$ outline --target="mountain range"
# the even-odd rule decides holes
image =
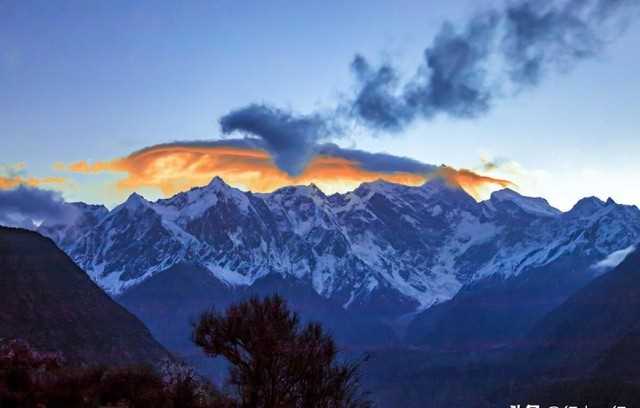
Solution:
[[[69,224],[46,219],[37,231],[51,238],[107,293],[146,324],[156,340],[209,375],[221,374],[222,366],[203,357],[190,340],[191,323],[205,308],[221,308],[245,298],[279,292],[304,319],[322,322],[347,352],[369,351],[374,356],[365,379],[382,406],[422,406],[426,398],[435,406],[474,404],[480,407],[506,403],[506,396],[571,394],[564,387],[578,386],[593,392],[586,376],[569,376],[565,370],[581,370],[589,374],[600,368],[621,372],[620,376],[629,379],[630,364],[620,364],[621,354],[635,353],[639,319],[626,309],[633,306],[637,286],[632,271],[637,271],[637,249],[640,238],[640,209],[592,197],[581,199],[569,212],[558,211],[542,198],[525,197],[507,188],[493,193],[488,200],[478,202],[458,186],[437,179],[415,187],[379,181],[363,184],[352,192],[328,195],[313,185],[285,187],[268,194],[256,194],[235,189],[216,176],[208,185],[152,202],[135,193],[114,209],[80,203],[68,203],[77,215]],[[619,317],[621,322],[609,336],[582,343],[575,354],[572,346],[591,330],[602,331]],[[529,376],[537,376],[548,381],[531,381]]]
[[[72,224],[60,225],[53,220],[45,220],[38,231],[51,238],[100,286],[113,296],[118,296],[177,264],[195,264],[228,288],[246,287],[267,276],[277,276],[302,282],[318,294],[347,310],[369,313],[392,319],[425,311],[475,287],[495,286],[522,276],[547,272],[570,261],[578,287],[606,269],[597,265],[611,255],[640,242],[640,209],[587,197],[563,214],[542,199],[526,197],[508,189],[493,193],[488,201],[477,202],[461,188],[436,179],[416,188],[380,181],[363,184],[352,192],[327,196],[314,185],[285,187],[269,194],[255,194],[232,188],[217,177],[208,185],[152,202],[134,193],[125,202],[109,211],[105,207],[73,203],[79,215]],[[552,279],[562,279],[557,276],[564,272],[552,273]]]

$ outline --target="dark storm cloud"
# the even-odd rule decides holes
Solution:
[[[361,85],[358,93],[349,108],[350,113],[362,119],[369,125],[388,131],[397,131],[403,129],[408,122],[413,119],[413,114],[407,107],[403,99],[398,96],[399,77],[394,68],[386,64],[376,68],[372,67],[363,56],[357,55],[351,63],[351,68],[357,80]]]
[[[359,85],[359,90],[353,102],[353,114],[367,126],[388,131],[400,131],[418,116],[429,119],[439,113],[446,113],[455,117],[473,117],[488,111],[494,90],[488,82],[485,68],[498,19],[496,13],[487,13],[473,17],[462,32],[458,32],[452,24],[446,23],[436,36],[431,47],[427,48],[424,53],[424,62],[413,79],[404,85],[398,81],[399,74],[388,64],[375,69],[361,56],[356,56],[351,66]]]
[[[71,221],[77,215],[74,207],[65,203],[59,192],[24,186],[18,186],[17,188],[6,190],[0,190],[0,225],[14,226],[28,228],[34,228],[37,222],[45,220],[55,223],[65,223]]]
[[[334,144],[321,144],[315,150],[316,154],[342,158],[348,160],[358,163],[362,169],[369,171],[389,173],[400,172],[420,174],[424,175],[434,173],[438,171],[438,167],[433,165],[424,163],[410,158],[383,153],[371,153],[363,150],[342,148]]]
[[[602,42],[594,20],[595,16],[605,16],[601,6],[605,3],[601,2],[589,10],[588,1],[571,1],[561,6],[546,8],[542,3],[530,1],[508,7],[505,12],[505,21],[507,33],[502,42],[502,50],[506,59],[511,81],[522,86],[538,84],[547,70],[553,66],[564,65],[568,66],[578,60],[593,56],[600,50]]]
[[[227,134],[236,131],[244,132],[261,138],[267,151],[271,154],[277,166],[291,175],[300,174],[313,155],[313,148],[321,140],[329,136],[333,131],[330,120],[317,114],[306,116],[298,115],[265,105],[254,104],[231,112],[220,119],[220,123],[223,133]]]
[[[373,65],[362,55],[356,55],[351,64],[356,83],[354,95],[341,104],[332,115],[316,114],[301,116],[265,105],[251,105],[231,112],[220,120],[223,132],[242,131],[262,139],[278,166],[292,175],[299,174],[313,155],[314,147],[318,142],[336,137],[345,128],[344,123],[354,121],[373,131],[400,132],[417,119],[430,120],[439,114],[458,119],[476,118],[489,112],[496,99],[514,95],[522,90],[538,85],[548,72],[555,70],[565,71],[581,60],[597,55],[608,41],[623,30],[626,22],[637,13],[640,0],[507,0],[504,7],[491,9],[474,15],[462,24],[444,23],[424,53],[424,58],[411,77],[403,80],[399,71],[391,64]]]
[[[362,56],[356,56],[351,65],[358,85],[352,112],[365,126],[388,131],[399,131],[417,118],[430,119],[440,113],[456,118],[473,118],[488,112],[494,99],[539,83],[547,72],[554,69],[566,70],[580,60],[597,55],[608,39],[622,28],[628,14],[636,11],[640,0],[569,0],[563,1],[531,0],[507,2],[506,7],[477,14],[460,27],[446,22],[435,37],[433,42],[424,52],[424,60],[414,77],[403,83],[399,80],[400,74],[389,64],[374,69]],[[499,67],[491,67],[492,59],[498,61]]]

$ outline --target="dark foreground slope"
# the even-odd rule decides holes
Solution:
[[[61,351],[72,362],[123,364],[157,361],[168,356],[166,350],[152,338],[146,327],[133,315],[117,304],[90,280],[88,276],[49,239],[31,231],[0,227],[0,337],[5,339],[18,338],[24,339],[40,350]]]
[[[541,375],[575,377],[576,373],[592,372],[598,368],[608,351],[622,343],[627,336],[631,336],[640,323],[640,252],[636,251],[628,256],[618,267],[593,281],[549,314],[536,325],[529,336],[536,344],[531,359]],[[633,342],[634,349],[626,350],[627,357],[618,361],[619,368],[632,362],[629,358],[640,352],[640,343]],[[632,364],[635,368],[635,378],[640,374],[640,366]]]
[[[544,267],[534,268],[514,277],[508,278],[493,276],[481,280],[465,287],[450,300],[428,309],[417,316],[411,323],[408,329],[407,339],[408,343],[437,350],[461,352],[486,352],[510,346],[514,342],[527,341],[527,335],[537,322],[593,279],[594,273],[591,267],[599,259],[580,253],[573,253],[561,257]]]
[[[560,402],[577,406],[636,406],[640,404],[640,301],[640,251],[635,250],[613,270],[593,280],[540,320],[525,337],[526,342],[514,345],[507,372],[510,379],[491,391],[489,400],[496,404],[531,401],[543,406]],[[505,369],[504,365],[498,368]]]
[[[410,349],[385,350],[373,354],[365,378],[368,388],[376,390],[375,397],[381,406],[431,407],[462,406],[489,407],[534,404],[542,406],[637,406],[640,402],[640,250],[632,253],[616,268],[593,280],[545,315],[528,331],[511,343],[503,343],[501,348],[485,348],[480,352],[429,347],[417,347]],[[487,322],[493,318],[503,321],[500,313],[487,311]],[[464,340],[472,342],[473,338],[458,338],[452,335],[450,344],[460,344]],[[519,299],[515,295],[513,300],[502,302],[502,308],[509,309]]]

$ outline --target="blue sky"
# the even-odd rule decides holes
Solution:
[[[114,159],[149,145],[178,140],[216,139],[220,135],[218,119],[233,109],[254,102],[265,102],[304,113],[333,105],[354,87],[349,64],[356,52],[374,61],[390,61],[410,74],[445,19],[457,22],[489,2],[458,0],[437,1],[297,2],[291,1],[89,2],[85,1],[41,2],[0,0],[0,164],[26,163],[26,173],[36,176],[56,175],[52,163]],[[487,116],[471,120],[454,120],[441,116],[430,122],[418,121],[400,135],[374,134],[364,130],[337,140],[340,145],[407,156],[429,163],[476,169],[483,159],[501,159],[507,164],[499,175],[514,178],[523,194],[542,195],[564,210],[580,197],[592,195],[640,205],[640,172],[638,127],[640,84],[636,74],[640,68],[640,25],[632,23],[624,34],[606,47],[603,53],[564,72],[551,74],[539,87],[512,98],[499,99]],[[65,190],[67,198],[105,202],[107,195],[101,193],[111,176],[75,176],[76,186]]]

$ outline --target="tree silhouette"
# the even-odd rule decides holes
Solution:
[[[359,362],[344,363],[337,361],[338,351],[334,341],[319,324],[311,323],[302,327],[297,314],[289,310],[286,303],[281,297],[276,295],[262,299],[253,298],[228,308],[224,314],[212,310],[204,313],[194,327],[193,340],[210,357],[224,356],[231,364],[228,382],[236,391],[239,406],[267,408],[282,407],[324,407],[328,408],[357,407],[370,407],[371,403],[364,398],[360,390],[358,379]]]

